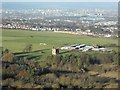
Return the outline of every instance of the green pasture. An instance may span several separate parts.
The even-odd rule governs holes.
[[[50,49],[53,47],[60,47],[65,45],[76,44],[80,44],[78,43],[82,44],[83,43],[88,45],[99,44],[97,45],[110,44],[118,44],[118,40],[117,39],[103,38],[96,38],[84,36],[76,35],[65,34],[61,33],[51,32],[44,32],[34,31],[18,30],[9,30],[9,29],[7,30],[3,29],[2,32],[2,45],[4,48],[8,48],[9,49],[13,52],[15,52],[22,51],[26,45],[27,44],[31,43],[33,46],[33,50]],[[45,43],[48,45],[40,45],[40,43]]]
[[[17,52],[22,52],[26,45],[28,44],[32,44],[32,49],[33,47],[32,51],[41,50],[43,50],[43,53],[37,52],[31,52],[27,54],[19,54],[16,56],[21,57],[26,57],[26,56],[31,58],[34,57],[35,57],[35,60],[42,60],[46,59],[48,55],[51,55],[51,51],[52,47],[57,47],[55,48],[67,45],[76,44],[82,44],[91,45],[96,44],[100,45],[109,44],[117,44],[118,46],[118,41],[117,39],[103,38],[96,38],[85,36],[75,35],[67,34],[52,32],[45,32],[35,31],[19,30],[3,29],[2,32],[2,43],[3,49],[7,48],[8,49],[12,52],[14,53]],[[40,43],[46,43],[46,45],[40,45]],[[117,50],[117,48],[113,48],[111,49]]]

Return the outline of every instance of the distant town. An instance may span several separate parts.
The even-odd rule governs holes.
[[[90,36],[101,37],[106,37],[108,38],[113,37],[117,38],[118,37],[117,18],[117,10],[95,9],[96,10],[82,9],[77,9],[73,10],[69,9],[22,9],[18,10],[10,9],[5,9],[3,10],[2,11],[2,24],[0,24],[0,27],[6,29],[4,28],[11,29],[20,29],[38,31],[49,31],[65,33],[73,34]]]

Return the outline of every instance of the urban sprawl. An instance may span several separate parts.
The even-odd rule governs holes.
[[[49,31],[65,33],[73,34],[90,36],[99,37],[113,37],[117,38],[118,37],[117,18],[117,10],[107,10],[97,9],[93,10],[83,9],[77,9],[73,10],[65,9],[27,9],[15,10],[9,9],[10,10],[5,9],[7,10],[2,10],[2,24],[0,24],[0,28],[1,27],[5,29],[20,29],[38,31]]]

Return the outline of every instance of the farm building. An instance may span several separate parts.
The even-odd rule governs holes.
[[[109,51],[113,51],[111,50],[106,48],[100,47],[88,46],[84,44],[75,44],[77,45],[73,45],[61,47],[61,50],[76,50],[74,49],[79,50],[85,52],[90,50],[97,51],[104,51],[102,52]]]

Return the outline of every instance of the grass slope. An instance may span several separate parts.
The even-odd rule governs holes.
[[[65,45],[66,44],[70,44],[83,43],[89,45],[97,44],[101,45],[106,44],[118,44],[118,40],[117,39],[103,38],[96,38],[84,36],[76,35],[65,34],[52,32],[41,32],[33,31],[17,30],[9,30],[3,29],[2,32],[2,43],[4,48],[8,48],[9,49],[13,52],[22,51],[24,48],[26,44],[31,43],[33,46],[33,50],[48,49],[49,47],[49,49],[53,47],[53,46],[56,47],[60,47]],[[40,45],[40,43],[45,43],[48,45]]]

